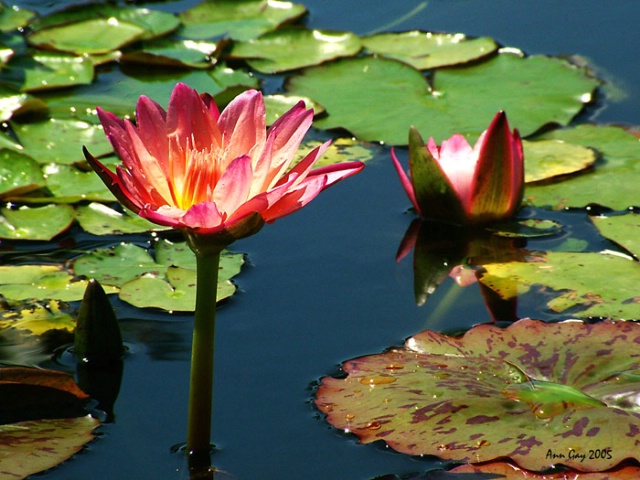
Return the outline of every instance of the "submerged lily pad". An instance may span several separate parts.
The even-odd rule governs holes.
[[[59,301],[49,301],[44,305],[37,303],[24,308],[7,310],[0,313],[0,328],[5,329],[10,328],[36,335],[40,335],[50,330],[65,330],[72,332],[75,328],[75,320]]]
[[[533,254],[524,262],[493,263],[484,266],[485,272],[480,277],[480,281],[506,299],[525,294],[535,286],[545,291],[545,299],[552,297],[546,305],[554,312],[564,312],[570,309],[572,316],[582,318],[602,317],[615,319],[634,320],[640,319],[640,298],[636,286],[640,279],[640,265],[628,257],[609,253],[546,252]],[[606,280],[602,277],[606,271]],[[512,287],[517,284],[517,291]]]
[[[555,209],[570,207],[583,207],[589,204],[597,204],[617,210],[622,210],[630,206],[640,205],[636,178],[640,173],[640,143],[637,137],[623,128],[614,126],[584,124],[571,128],[555,130],[538,138],[557,140],[592,148],[598,151],[603,158],[595,164],[594,169],[584,174],[569,178],[565,181],[544,185],[528,185],[525,192],[526,198],[537,206],[550,206]]]
[[[431,86],[420,72],[405,64],[391,59],[368,57],[353,59],[342,59],[328,64],[310,68],[289,80],[287,87],[289,93],[311,97],[325,108],[328,115],[313,124],[322,129],[345,128],[361,139],[369,141],[377,140],[396,145],[407,144],[409,126],[414,125],[425,138],[434,137],[438,143],[456,133],[477,136],[486,129],[497,110],[507,110],[510,124],[517,125],[521,133],[526,136],[548,123],[567,124],[584,106],[599,82],[586,76],[585,71],[575,67],[560,59],[540,56],[523,57],[510,53],[502,53],[488,60],[468,66],[436,70]]]
[[[581,471],[599,471],[608,469],[629,458],[639,459],[637,444],[640,434],[640,417],[638,401],[640,397],[640,354],[636,346],[640,339],[640,324],[606,321],[592,325],[574,321],[552,324],[531,320],[521,320],[504,329],[490,325],[476,326],[461,337],[452,337],[427,330],[409,339],[403,348],[394,348],[384,353],[350,360],[343,365],[347,378],[324,378],[316,394],[316,404],[334,427],[356,434],[363,444],[381,440],[398,451],[413,455],[433,455],[456,461],[478,463],[507,457],[526,469],[539,471],[559,463]],[[590,448],[604,451],[604,455],[590,455]]]
[[[364,46],[369,52],[403,61],[419,70],[423,70],[460,64],[479,59],[496,51],[499,47],[494,40],[488,37],[468,38],[464,34],[440,33],[417,31],[409,31],[397,33],[384,33],[363,37],[362,42]]]
[[[277,30],[247,41],[235,43],[230,54],[231,58],[238,58],[245,59],[252,68],[264,73],[276,73],[319,64],[336,58],[355,55],[361,48],[360,40],[355,34],[348,32],[313,30],[302,28],[289,28]]]

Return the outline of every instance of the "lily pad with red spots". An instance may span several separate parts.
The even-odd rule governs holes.
[[[539,472],[559,463],[580,471],[601,471],[609,469],[628,459],[640,459],[640,324],[606,321],[595,324],[572,321],[554,324],[533,320],[521,320],[504,329],[489,324],[475,327],[461,337],[453,337],[427,330],[409,339],[403,348],[393,348],[384,353],[357,358],[344,363],[345,378],[324,377],[316,395],[316,404],[334,427],[356,434],[364,444],[381,440],[399,452],[415,455],[431,455],[462,462],[479,463],[507,457],[523,468]],[[604,455],[591,455],[590,450],[606,451]]]

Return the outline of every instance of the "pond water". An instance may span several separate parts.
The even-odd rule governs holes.
[[[355,438],[329,427],[310,401],[318,378],[338,372],[341,361],[381,351],[426,328],[451,332],[492,320],[476,287],[469,287],[461,293],[453,281],[447,279],[422,308],[414,304],[411,258],[396,264],[395,252],[412,218],[408,203],[393,169],[386,149],[359,175],[327,191],[303,211],[268,226],[255,236],[236,243],[234,249],[247,254],[248,264],[235,279],[240,291],[218,310],[213,423],[214,465],[239,480],[278,479],[333,480],[362,479],[424,471],[446,465],[436,460],[399,455],[381,445],[360,446]],[[610,98],[589,111],[589,117],[600,122],[638,123],[640,107],[640,64],[635,57],[640,40],[640,4],[635,0],[558,2],[554,0],[433,0],[429,1],[307,0],[309,26],[367,33],[375,31],[420,29],[463,33],[473,36],[487,36],[530,53],[580,55],[614,86],[605,89]],[[191,317],[163,315],[139,318],[139,312],[116,303],[124,337],[132,348],[124,363],[124,373],[113,422],[99,427],[100,436],[81,453],[58,468],[35,477],[49,480],[164,479],[187,478],[181,456],[169,450],[185,438],[191,332]],[[583,232],[584,212],[564,216],[572,222],[566,235]],[[520,306],[519,316],[540,316],[535,305]],[[159,8],[170,9],[176,4],[157,4]]]

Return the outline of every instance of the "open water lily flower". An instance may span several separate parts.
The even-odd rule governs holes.
[[[270,128],[266,128],[264,100],[261,93],[255,90],[246,91],[237,96],[221,113],[210,95],[200,95],[186,84],[178,83],[172,92],[167,111],[146,96],[140,97],[136,109],[137,125],[98,108],[98,115],[107,136],[123,163],[114,173],[85,150],[86,158],[120,202],[141,216],[155,223],[184,230],[200,235],[217,235],[229,242],[253,234],[266,222],[271,222],[303,207],[324,189],[342,179],[360,171],[365,166],[360,162],[351,162],[313,169],[313,165],[328,146],[328,142],[316,148],[289,170],[299,146],[312,122],[313,112],[301,102],[279,118]]]
[[[431,137],[426,146],[417,130],[412,127],[409,134],[409,152],[410,178],[404,171],[392,149],[392,158],[402,184],[415,209],[422,218],[437,220],[463,225],[478,225],[508,219],[515,213],[522,201],[524,186],[524,159],[521,139],[516,129],[511,133],[505,112],[499,111],[487,130],[482,133],[473,149],[462,135],[456,134],[438,146]]]

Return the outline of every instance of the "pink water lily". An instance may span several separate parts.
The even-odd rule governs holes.
[[[221,113],[210,95],[200,95],[186,84],[178,83],[172,92],[167,111],[146,96],[140,97],[136,110],[137,125],[98,108],[98,115],[107,136],[123,163],[114,173],[84,149],[86,158],[120,202],[144,218],[161,225],[192,231],[200,235],[217,235],[228,238],[228,242],[255,233],[266,222],[272,222],[299,209],[308,203],[324,189],[342,179],[360,171],[364,165],[358,161],[311,169],[328,146],[328,142],[316,148],[289,170],[299,146],[312,122],[313,112],[300,102],[277,120],[270,128],[266,129],[265,108],[262,94],[254,89],[238,95]]]
[[[497,113],[487,130],[482,133],[473,149],[462,135],[456,134],[438,146],[431,137],[426,145],[415,128],[411,129],[409,136],[409,150],[410,178],[404,171],[392,149],[392,158],[402,184],[415,209],[422,218],[438,220],[465,225],[475,225],[504,220],[512,216],[521,204],[524,186],[524,159],[521,139],[516,129],[511,133],[505,112]]]

